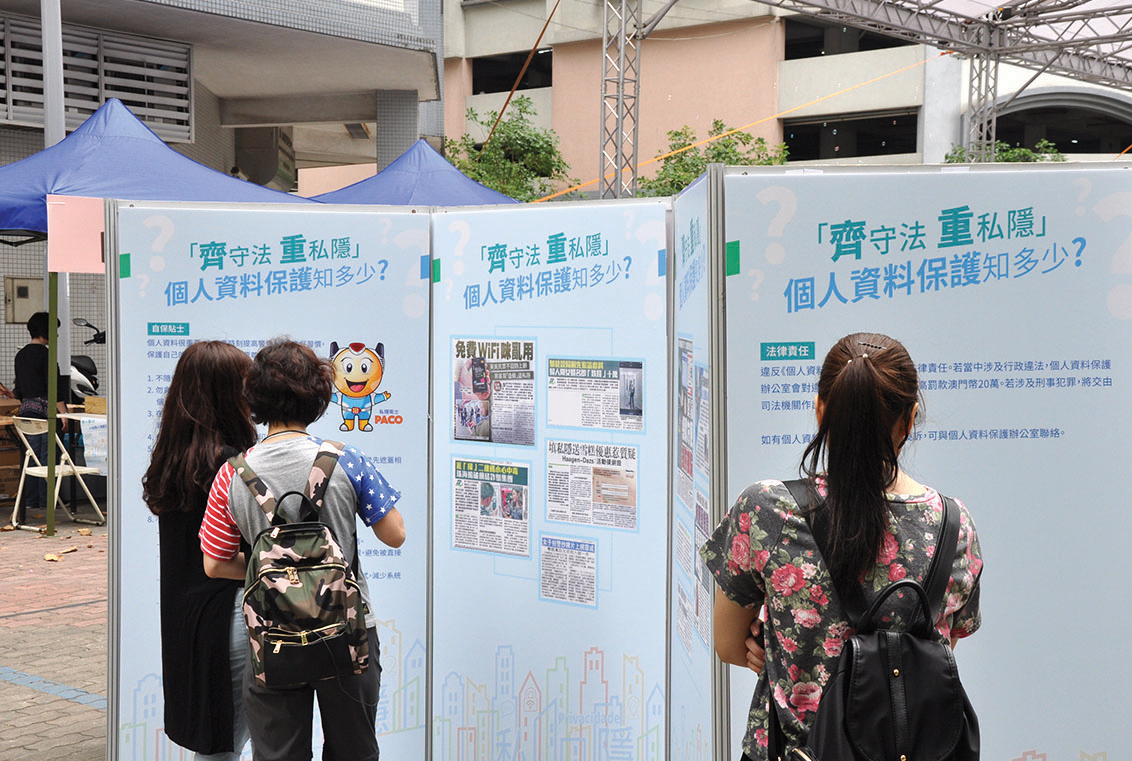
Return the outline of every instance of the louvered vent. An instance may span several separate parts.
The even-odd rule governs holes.
[[[117,97],[164,140],[172,142],[192,142],[193,136],[191,70],[191,47],[184,44],[114,34],[63,25],[64,93],[67,131],[76,128],[108,98]],[[40,27],[37,20],[0,16],[0,122],[31,126],[43,126],[42,48]]]

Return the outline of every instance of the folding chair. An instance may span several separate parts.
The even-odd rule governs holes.
[[[86,475],[97,475],[100,471],[95,467],[78,466],[74,463],[56,432],[56,443],[60,461],[55,467],[55,483],[51,495],[55,504],[59,506],[71,521],[99,525],[105,525],[105,517],[82,477]],[[27,437],[48,433],[48,421],[41,419],[14,417],[14,427],[26,450],[14,508],[11,519],[13,527],[28,530],[37,530],[39,528],[23,524],[20,519],[21,501],[27,477],[48,479],[48,468],[39,461]],[[77,481],[97,516],[97,520],[76,517],[60,497],[60,488],[63,477],[73,477]]]

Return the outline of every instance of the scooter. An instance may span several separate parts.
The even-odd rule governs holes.
[[[99,384],[97,376],[97,368],[92,358],[86,355],[71,355],[71,378],[70,383],[71,403],[82,403],[86,397],[96,395]],[[72,318],[72,325],[88,328],[96,331],[92,337],[84,341],[84,345],[97,344],[104,344],[106,340],[105,332],[83,318]]]

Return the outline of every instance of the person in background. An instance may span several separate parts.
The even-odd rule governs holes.
[[[196,752],[197,761],[237,761],[249,735],[242,703],[243,673],[247,657],[248,638],[242,612],[242,582],[207,577],[198,536],[214,474],[227,459],[255,443],[257,436],[243,393],[243,383],[252,361],[245,352],[219,340],[191,343],[178,361],[165,400],[160,427],[143,484],[143,499],[158,519],[160,554],[160,602],[165,734],[178,745]]]
[[[16,415],[20,417],[43,419],[48,418],[48,344],[49,316],[47,312],[37,312],[30,317],[26,325],[30,336],[30,342],[18,351],[14,360],[15,382],[14,394],[21,402]],[[47,506],[47,479],[35,479],[37,485],[25,491],[24,508],[43,508]],[[47,464],[48,438],[46,434],[27,436],[32,449],[42,466]],[[64,376],[59,375],[57,366],[55,371],[58,377],[57,412],[64,415],[67,411],[66,400],[69,390]],[[58,421],[62,431],[67,430],[68,420],[63,418]]]
[[[370,658],[367,670],[286,689],[271,688],[261,684],[246,670],[244,700],[257,761],[310,761],[312,754],[313,701],[317,696],[324,737],[323,760],[377,761],[379,754],[375,731],[381,672],[375,610],[364,573],[356,575],[365,608]],[[306,346],[290,340],[275,339],[258,352],[244,387],[254,422],[268,424],[268,433],[261,443],[244,453],[248,465],[275,495],[304,490],[322,440],[309,434],[306,428],[325,414],[333,388],[333,366]],[[400,547],[405,539],[404,521],[395,506],[401,494],[392,489],[370,459],[352,447],[345,447],[339,456],[325,494],[320,520],[329,525],[346,559],[357,556],[356,520],[359,516],[381,542],[391,547]],[[206,572],[212,577],[242,579],[246,572],[246,555],[240,552],[241,541],[250,545],[270,525],[260,505],[230,463],[223,464],[213,483],[200,535]]]
[[[815,407],[818,429],[803,455],[802,469],[816,498],[814,512],[824,511],[828,519],[830,546],[820,552],[807,518],[782,480],[763,480],[746,489],[700,551],[719,586],[714,607],[714,642],[720,660],[760,672],[741,749],[745,759],[766,759],[773,710],[789,747],[801,744],[815,716],[824,688],[836,668],[844,643],[853,633],[836,591],[859,585],[868,604],[891,582],[908,577],[923,583],[929,569],[943,515],[942,496],[911,478],[899,467],[899,455],[912,430],[919,406],[917,370],[903,345],[888,336],[862,332],[841,338],[827,354],[820,372]],[[974,524],[967,509],[960,504],[960,531],[957,546],[943,549],[951,576],[946,603],[935,630],[939,641],[954,643],[980,628],[979,587],[982,561]],[[905,601],[888,600],[883,613],[896,629],[908,620],[912,595]],[[756,618],[765,602],[765,653],[754,637],[760,632]]]

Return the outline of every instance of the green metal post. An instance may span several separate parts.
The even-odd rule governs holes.
[[[58,387],[58,317],[58,275],[54,272],[49,272],[48,352],[47,447],[47,480],[48,502],[46,514],[46,536],[55,536],[55,509],[57,496],[55,486],[57,400],[61,391]]]

